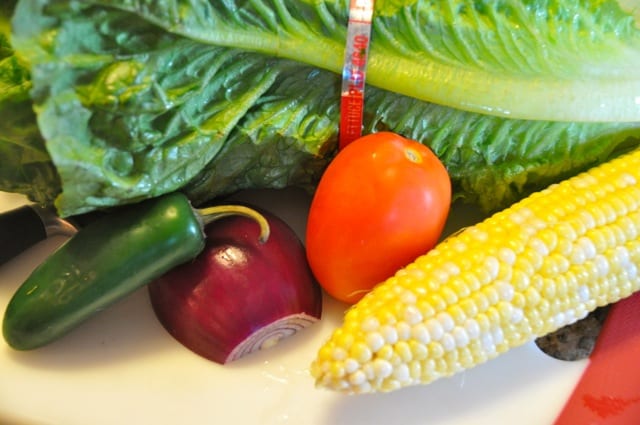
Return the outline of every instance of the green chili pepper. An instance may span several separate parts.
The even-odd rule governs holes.
[[[197,210],[192,208],[187,198],[179,193],[171,193],[105,216],[80,230],[34,270],[13,296],[6,309],[3,322],[3,335],[8,344],[15,349],[26,350],[37,348],[56,340],[94,314],[178,265],[196,257],[205,247],[204,225],[213,220],[233,214],[247,215],[257,220],[261,228],[261,239],[266,240],[269,230],[266,220],[257,212],[247,207],[228,205]]]

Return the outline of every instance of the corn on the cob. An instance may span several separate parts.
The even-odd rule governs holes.
[[[482,363],[506,351],[582,318],[597,307],[614,302],[640,289],[640,154],[637,150],[534,194],[485,220],[452,236],[375,288],[346,313],[343,324],[320,349],[311,369],[316,385],[348,393],[385,392],[411,385],[424,384]]]

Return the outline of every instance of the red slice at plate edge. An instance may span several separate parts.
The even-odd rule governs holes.
[[[640,291],[629,297],[619,301],[611,307],[588,363],[576,387],[553,425],[634,425],[640,423],[640,328]]]

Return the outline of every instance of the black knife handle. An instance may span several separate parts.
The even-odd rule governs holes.
[[[47,229],[40,216],[31,206],[26,205],[0,214],[0,265],[11,259],[33,245],[47,238]]]

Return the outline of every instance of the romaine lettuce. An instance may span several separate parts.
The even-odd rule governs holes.
[[[398,93],[461,109],[523,119],[623,121],[640,121],[640,29],[632,13],[638,6],[628,5],[626,12],[616,0],[450,0],[380,0],[376,2],[367,79],[372,85]],[[341,73],[349,0],[266,0],[244,1],[160,1],[110,0],[96,3],[121,8],[171,32],[207,44],[261,52],[270,56],[284,57],[337,73]]]
[[[13,20],[13,47],[28,61],[33,81],[32,97],[40,130],[64,188],[56,203],[62,216],[129,202],[175,190],[185,190],[196,204],[240,188],[314,184],[335,151],[339,116],[340,76],[347,7],[347,1],[273,0],[209,2],[205,1],[69,1],[19,0]],[[448,167],[458,196],[480,204],[487,210],[499,208],[528,192],[638,144],[640,133],[638,30],[632,14],[621,9],[615,1],[378,1],[377,5],[365,109],[365,132],[387,129],[412,137],[432,147]],[[563,119],[585,119],[617,122],[567,122]],[[437,105],[424,99],[456,106]]]
[[[0,188],[8,191],[26,194],[33,200],[42,204],[50,204],[60,191],[60,181],[45,147],[44,141],[40,134],[29,94],[31,87],[30,75],[26,65],[16,55],[9,42],[10,36],[10,19],[15,2],[7,1],[0,4],[0,174]]]

